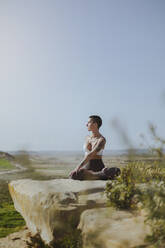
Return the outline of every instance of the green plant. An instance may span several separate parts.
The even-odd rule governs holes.
[[[147,216],[145,222],[150,225],[151,229],[150,235],[147,235],[146,240],[147,244],[140,247],[165,248],[165,183],[165,159],[164,150],[165,140],[159,137],[156,132],[155,127],[150,123],[150,130],[152,138],[156,144],[153,146],[149,146],[149,150],[154,158],[152,161],[144,162],[135,160],[133,154],[131,157],[131,162],[123,169],[120,177],[118,177],[116,181],[108,182],[106,186],[106,192],[108,199],[109,204],[118,208],[122,208],[127,209],[136,208],[136,203],[141,202],[140,206],[145,209]]]
[[[1,169],[4,170],[5,169],[6,170],[15,168],[10,161],[4,158],[0,158],[0,171]]]
[[[21,229],[25,224],[25,222],[21,215],[15,210],[13,203],[2,203],[0,207],[0,237],[4,237],[13,232],[15,232]]]
[[[143,194],[141,194],[141,202],[143,203],[142,207],[146,209],[147,213],[146,223],[150,224],[151,230],[151,234],[146,237],[146,241],[150,242],[150,243],[154,244],[154,247],[164,247],[165,241],[165,210],[164,212],[165,206],[165,184],[164,180],[159,182],[149,183],[147,187],[143,192]]]
[[[50,245],[45,245],[43,241],[41,239],[40,235],[38,234],[33,237],[30,237],[31,242],[27,242],[28,247],[30,248],[34,247],[39,248],[82,248],[82,239],[81,232],[79,230],[75,229],[75,230],[70,232],[70,233],[62,235],[64,236],[60,238],[53,241],[52,241]]]
[[[133,171],[130,165],[127,165],[126,167],[121,170],[121,174],[117,179],[113,181],[109,181],[106,185],[106,189],[105,190],[109,205],[121,209],[128,209],[133,208],[135,207],[133,199],[134,195],[138,193],[138,190],[135,185],[135,181],[133,173]]]
[[[160,161],[162,165],[162,161],[156,160],[152,162],[154,163],[146,163],[142,161],[133,161],[128,164],[123,168],[121,168],[121,175],[114,181],[108,181],[107,185],[106,186],[106,194],[108,199],[109,205],[114,206],[117,208],[121,208],[125,209],[134,208],[136,207],[137,199],[140,197],[133,197],[136,195],[141,195],[142,193],[139,187],[139,184],[146,184],[152,182],[157,182],[164,181],[165,179],[165,167],[161,166],[160,168],[160,165],[159,167]],[[133,200],[136,198],[136,201]]]

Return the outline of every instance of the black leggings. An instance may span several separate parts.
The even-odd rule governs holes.
[[[100,171],[104,168],[105,168],[105,166],[102,159],[91,159],[83,168],[78,171],[78,173],[73,173],[71,177],[72,179],[79,180],[83,180],[84,178],[84,170],[90,170],[95,172],[99,172]]]
[[[89,170],[91,170],[95,172],[101,171],[105,166],[102,159],[92,159],[82,168]]]

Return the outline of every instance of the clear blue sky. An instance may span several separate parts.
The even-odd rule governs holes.
[[[112,126],[111,121],[117,118],[137,148],[141,142],[140,133],[148,134],[148,121],[154,123],[157,127],[159,134],[165,137],[165,25],[165,0],[159,0],[80,0],[32,0],[24,1],[18,0],[12,1],[6,0],[0,2],[0,131],[0,150],[15,150],[24,148],[32,150],[81,150],[85,137],[88,133],[86,125],[89,115],[96,114],[102,116],[103,124],[100,131],[107,139],[107,150],[127,148],[120,138],[119,132]]]

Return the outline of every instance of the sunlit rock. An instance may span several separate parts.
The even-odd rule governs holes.
[[[30,244],[30,235],[29,230],[25,227],[23,227],[20,231],[9,234],[7,237],[1,238],[0,239],[0,248],[29,248],[29,246],[27,244],[28,241]]]
[[[112,208],[108,207],[107,208],[103,208],[87,210],[82,213],[80,221],[78,228],[82,231],[83,243],[83,248],[94,248],[98,247],[105,248],[129,248],[139,246],[144,244],[144,239],[146,235],[150,232],[149,226],[144,223],[144,215],[135,216],[131,213],[126,211],[117,211]]]
[[[39,234],[44,242],[47,244],[54,240],[58,237],[62,236],[70,230],[76,228],[79,222],[80,216],[83,211],[90,208],[97,207],[102,207],[106,205],[106,198],[104,192],[106,181],[102,181],[98,180],[94,181],[83,181],[68,179],[58,179],[46,181],[37,181],[29,179],[19,180],[13,181],[9,183],[9,190],[14,203],[15,208],[22,215],[26,222],[26,224],[30,231],[32,235]]]

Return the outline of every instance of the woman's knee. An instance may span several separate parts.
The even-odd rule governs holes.
[[[71,174],[73,175],[70,176],[71,179],[78,180],[78,173],[75,172]]]
[[[83,180],[84,172],[85,169],[81,169],[77,172],[74,172],[70,177],[71,179],[78,180]]]

